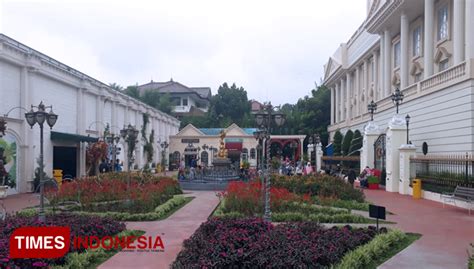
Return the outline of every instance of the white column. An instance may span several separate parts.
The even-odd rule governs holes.
[[[389,96],[391,92],[391,80],[392,68],[391,64],[392,46],[391,33],[389,30],[385,30],[384,33],[384,82],[383,86],[385,94],[385,96]]]
[[[464,55],[465,37],[464,25],[465,21],[464,14],[465,16],[465,11],[466,5],[465,7],[466,0],[453,0],[453,55],[454,65],[461,63],[465,59]],[[471,1],[473,0],[468,0]]]
[[[83,88],[78,88],[77,90],[76,113],[76,133],[81,135],[85,134],[85,130],[84,123],[85,115],[84,90]]]
[[[380,98],[379,95],[380,95],[378,91],[379,90],[378,83],[379,80],[378,75],[379,75],[378,68],[379,67],[378,62],[378,56],[377,52],[374,52],[373,55],[373,60],[372,64],[374,65],[373,71],[374,69],[374,74],[372,74],[374,79],[373,81],[373,85],[374,95],[372,99],[375,101],[376,101]],[[368,104],[371,100],[367,100]]]
[[[433,52],[434,42],[433,38],[434,26],[434,0],[425,0],[424,3],[425,12],[424,15],[424,69],[424,78],[427,78],[433,74]]]
[[[112,126],[117,126],[117,100],[116,102],[115,97],[113,97],[111,104],[112,105],[111,112],[112,113],[111,120],[111,126],[110,131],[113,132],[117,132],[116,127],[112,128]]]
[[[336,90],[336,94],[335,103],[336,101],[335,110],[335,122],[338,123],[339,123],[340,118],[339,117],[340,105],[339,98],[340,100],[339,93],[339,83],[336,83],[336,87],[335,92]]]
[[[350,99],[350,94],[351,88],[350,90],[351,78],[351,73],[348,71],[346,74],[346,114],[345,119],[346,117],[346,122],[349,122],[351,118],[350,107],[350,103],[351,97]]]
[[[408,86],[409,62],[408,50],[409,40],[409,25],[408,16],[407,16],[404,11],[401,17],[401,37],[400,44],[401,48],[400,53],[401,51],[400,82],[401,90],[407,87]]]
[[[400,173],[400,162],[399,149],[401,145],[406,143],[406,125],[404,117],[400,114],[396,114],[391,120],[388,125],[389,125],[386,137],[386,191],[391,192],[399,192]]]
[[[368,95],[369,89],[368,91],[369,85],[369,76],[368,59],[365,59],[363,65],[363,79],[363,93],[364,99],[361,103],[360,110],[361,108],[361,114],[364,114],[367,100],[368,99]]]
[[[345,112],[345,104],[347,96],[346,98],[345,93],[345,84],[343,79],[341,79],[340,84],[340,88],[341,94],[340,92],[341,99],[340,106],[341,110],[340,121],[344,121],[346,117]]]
[[[353,111],[354,116],[358,116],[359,114],[359,108],[358,110],[359,104],[359,95],[360,83],[359,66],[356,66],[355,73],[355,77],[354,90],[353,88],[355,102],[354,107],[354,113]]]
[[[321,159],[323,155],[322,146],[322,144],[321,143],[317,143],[316,146],[315,159],[316,157],[315,163],[316,161],[316,172],[320,172],[321,170],[322,163],[322,159]]]
[[[380,53],[379,62],[380,60],[379,67],[379,74],[378,72],[379,77],[378,82],[379,82],[377,86],[378,87],[379,97],[381,99],[385,97],[384,85],[385,81],[385,77],[384,66],[385,68],[384,61],[385,56],[384,51],[384,35],[383,33],[379,35],[379,45]]]
[[[333,87],[329,90],[331,90],[331,111],[330,109],[331,113],[331,124],[332,126],[335,122],[335,88]]]
[[[94,124],[97,126],[96,129],[98,131],[98,135],[99,137],[103,134],[104,128],[102,121],[103,123],[103,109],[104,105],[103,98],[100,94],[96,98],[96,106],[97,104],[96,111],[96,121],[98,121]]]
[[[410,167],[410,157],[414,156],[416,152],[416,148],[415,145],[411,144],[403,144],[399,149],[399,154],[400,154],[399,158],[400,169],[399,173],[400,177],[399,186],[399,193],[405,195],[410,195],[410,188],[409,188],[411,172]]]
[[[470,0],[471,1],[466,1],[465,16],[465,58],[468,60],[474,58],[474,19],[472,19],[472,16],[474,16],[474,1]]]
[[[360,171],[362,171],[367,166],[374,168],[374,144],[380,134],[380,130],[378,126],[372,121],[371,121],[365,126],[363,136],[363,143],[360,156],[361,156],[360,163]]]

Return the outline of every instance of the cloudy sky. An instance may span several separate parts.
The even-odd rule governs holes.
[[[0,0],[0,31],[5,34],[27,45],[83,72],[105,83],[115,82],[123,85],[142,84],[151,81],[167,81],[171,78],[189,86],[209,86],[215,94],[219,85],[225,82],[234,83],[245,88],[250,98],[263,101],[270,100],[275,104],[293,103],[310,92],[323,76],[323,66],[342,41],[346,42],[363,21],[366,11],[366,0],[298,0],[288,1],[244,0],[232,1],[220,0],[160,1],[131,0],[127,1],[113,0]]]

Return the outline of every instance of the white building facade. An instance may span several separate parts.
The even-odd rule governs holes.
[[[402,116],[410,114],[409,138],[416,147],[417,153],[421,153],[421,144],[426,143],[430,153],[449,153],[474,152],[474,0],[369,0],[367,4],[367,17],[348,42],[342,44],[325,66],[325,77],[324,82],[331,90],[331,124],[328,128],[331,141],[335,131],[340,130],[343,134],[349,129],[363,130],[370,118],[367,106],[372,100],[378,105],[374,119],[382,134],[387,132],[390,120],[395,113],[395,107],[391,100],[391,95],[397,87],[404,93],[404,99],[399,109]]]
[[[180,122],[175,118],[112,89],[107,85],[18,42],[0,33],[0,114],[4,116],[8,111],[6,135],[2,138],[4,144],[14,145],[16,154],[15,163],[9,167],[16,170],[17,187],[13,192],[27,192],[32,190],[32,182],[34,175],[34,170],[37,165],[36,160],[39,156],[40,133],[38,125],[30,129],[24,117],[25,109],[29,110],[31,105],[37,105],[42,101],[47,105],[53,105],[53,111],[60,117],[51,131],[45,123],[44,134],[44,149],[45,171],[50,177],[56,163],[64,160],[57,160],[55,153],[66,148],[73,155],[66,155],[66,161],[75,163],[75,176],[83,176],[86,172],[86,145],[80,137],[98,137],[103,134],[105,126],[109,125],[112,133],[119,134],[119,130],[130,123],[140,131],[143,124],[143,115],[148,113],[150,121],[146,133],[150,134],[151,130],[155,130],[154,161],[159,163],[161,156],[159,142],[169,141],[169,136],[178,133]],[[146,161],[143,150],[143,143],[140,135],[135,154],[135,164],[142,168]],[[122,150],[119,158],[126,164],[125,146],[120,141]],[[57,140],[51,136],[52,132],[59,133],[63,139]]]

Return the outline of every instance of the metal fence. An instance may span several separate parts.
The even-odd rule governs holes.
[[[347,171],[352,169],[353,170],[358,174],[360,173],[360,156],[324,156],[321,158],[322,162],[322,169],[327,171],[342,170],[343,173],[347,172]]]
[[[474,158],[472,154],[464,154],[439,155],[423,156],[417,156],[410,158],[411,171],[416,171],[412,174],[412,178],[422,179],[422,189],[429,191],[440,193],[447,192],[453,192],[456,186],[474,187],[474,176],[473,172],[474,164]]]

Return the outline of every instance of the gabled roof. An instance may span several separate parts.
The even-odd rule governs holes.
[[[324,79],[325,81],[342,65],[337,60],[332,57],[330,57],[327,64],[325,66],[325,74]]]
[[[155,90],[161,93],[191,93],[196,94],[199,98],[204,99],[210,100],[211,94],[211,89],[208,87],[188,87],[176,81],[171,80],[167,82],[156,82],[152,81],[146,84],[138,86],[139,92],[143,92],[151,90]]]
[[[199,128],[200,131],[206,135],[210,135],[215,136],[219,135],[222,130],[230,131],[232,130],[236,130],[243,135],[253,135],[254,132],[257,131],[257,128],[242,128],[237,125],[238,124],[233,123],[233,124],[226,128]]]
[[[207,135],[201,131],[201,130],[197,128],[193,125],[192,124],[188,124],[175,135],[176,136],[190,136],[203,135]]]

